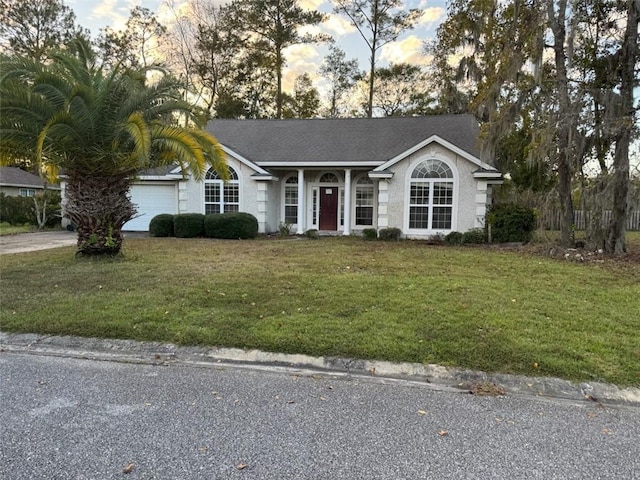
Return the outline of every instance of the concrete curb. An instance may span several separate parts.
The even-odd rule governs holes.
[[[0,352],[58,356],[120,362],[162,365],[181,364],[211,367],[233,366],[237,368],[247,368],[289,372],[311,375],[327,375],[349,377],[366,377],[394,381],[409,381],[427,385],[433,389],[468,393],[471,385],[490,382],[503,387],[507,394],[547,397],[576,401],[593,401],[602,403],[640,407],[640,388],[631,387],[622,389],[614,385],[597,382],[576,384],[565,380],[543,377],[531,377],[502,374],[492,374],[428,364],[400,363],[276,353],[228,348],[181,347],[174,344],[125,340],[110,340],[65,336],[50,336],[34,334],[16,334],[0,332]]]

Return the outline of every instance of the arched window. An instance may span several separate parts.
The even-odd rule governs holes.
[[[228,167],[229,171],[229,179],[226,183],[221,179],[217,172],[212,168],[207,171],[204,182],[205,194],[205,214],[231,212],[239,212],[239,185],[238,176],[236,172],[232,167]]]
[[[333,173],[325,173],[320,177],[319,182],[322,183],[339,183],[339,180],[337,176]]]
[[[437,230],[449,230],[452,226],[453,209],[454,177],[452,170],[446,163],[433,159],[422,162],[412,171],[411,175],[409,199],[409,229]]]
[[[373,225],[374,205],[374,186],[373,181],[366,176],[362,176],[356,181],[355,196],[355,225],[369,226]]]
[[[293,225],[298,223],[297,219],[298,205],[298,179],[297,175],[293,175],[285,180],[284,191],[284,223],[286,224]]]

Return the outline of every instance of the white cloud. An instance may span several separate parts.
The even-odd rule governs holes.
[[[102,22],[109,25],[114,30],[118,31],[124,29],[129,16],[130,10],[126,8],[118,8],[119,0],[103,0],[102,2],[98,3],[92,8],[91,13],[92,17],[98,19]],[[120,12],[124,10],[124,14]]]
[[[380,59],[392,63],[409,63],[417,65],[428,65],[430,58],[423,53],[423,41],[415,35],[411,35],[401,41],[390,43],[384,46],[381,51]]]
[[[324,3],[324,0],[300,0],[299,2],[299,6],[304,9],[309,10],[318,10],[318,7]]]
[[[283,89],[286,91],[291,91],[297,76],[304,73],[308,73],[312,79],[316,78],[319,61],[320,53],[317,46],[310,44],[301,44],[288,47],[283,53],[287,61],[287,66],[284,72],[283,81]]]
[[[163,2],[156,13],[157,18],[160,23],[166,26],[175,22],[177,17],[178,18],[191,15],[194,13],[188,0],[173,0],[170,2]]]
[[[336,36],[343,36],[356,31],[356,29],[351,22],[338,15],[334,14],[330,14],[327,19],[321,24],[325,29]]]
[[[439,23],[445,18],[446,12],[444,8],[438,7],[433,7],[429,8],[426,8],[417,23],[417,25],[427,25]]]

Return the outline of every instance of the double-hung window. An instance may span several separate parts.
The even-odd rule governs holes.
[[[365,176],[363,176],[356,181],[355,197],[355,225],[369,226],[373,225],[374,205],[374,185],[372,180]]]
[[[286,224],[293,225],[298,223],[298,178],[296,174],[286,179],[284,190],[284,223]]]

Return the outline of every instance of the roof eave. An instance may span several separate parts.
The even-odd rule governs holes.
[[[279,161],[263,161],[257,162],[258,165],[263,167],[280,168],[300,168],[304,167],[311,168],[350,168],[367,167],[367,168],[380,166],[382,161],[309,161],[281,160]]]
[[[376,170],[369,172],[368,175],[370,179],[390,179],[394,176],[394,172],[384,171],[374,171]]]

